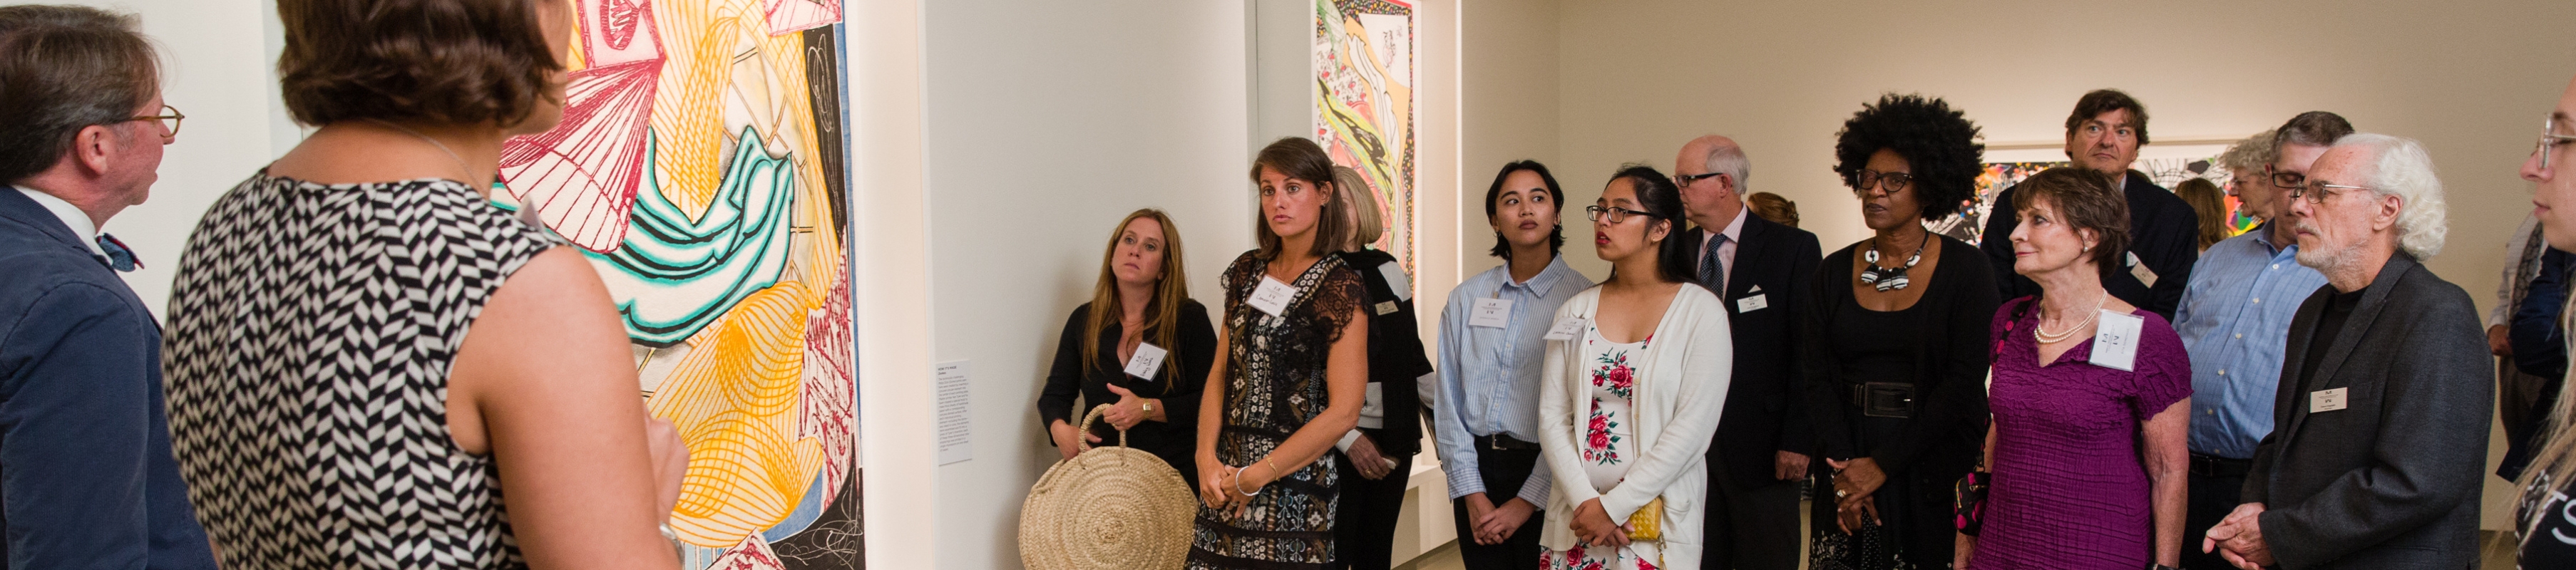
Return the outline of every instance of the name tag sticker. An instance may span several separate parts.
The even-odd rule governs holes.
[[[2145,264],[2141,263],[2138,257],[2133,252],[2125,255],[2130,274],[2144,285],[2152,288],[2158,280],[2159,276]]]
[[[2104,310],[2099,315],[2092,350],[2088,360],[2091,364],[2124,371],[2134,371],[2134,362],[2139,336],[2143,327],[2143,317]]]
[[[1150,343],[1140,343],[1125,366],[1125,373],[1139,378],[1152,379],[1162,366],[1167,355],[1167,351]]]
[[[1298,292],[1296,288],[1265,275],[1255,290],[1245,302],[1259,310],[1274,317],[1282,316],[1289,304],[1296,296]]]
[[[1547,340],[1572,340],[1579,334],[1584,326],[1583,319],[1576,317],[1568,317],[1555,323],[1543,338]]]
[[[1373,307],[1376,315],[1386,315],[1397,311],[1400,307],[1393,301],[1377,302]]]
[[[1750,296],[1742,298],[1738,300],[1738,313],[1746,313],[1763,309],[1768,307],[1767,300],[1767,294],[1755,294]]]
[[[2348,388],[2336,388],[2310,392],[2310,412],[2314,413],[2341,410],[2348,408]]]
[[[1469,324],[1474,327],[1503,328],[1507,325],[1513,301],[1507,299],[1481,298],[1474,300]]]
[[[1409,301],[1413,293],[1409,279],[1404,270],[1398,262],[1389,262],[1381,265],[1379,269],[1393,292],[1400,301]]]

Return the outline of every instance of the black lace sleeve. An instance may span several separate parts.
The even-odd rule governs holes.
[[[1329,347],[1339,341],[1343,329],[1350,323],[1353,316],[1365,306],[1368,297],[1363,277],[1338,259],[1329,257],[1317,263],[1331,263],[1336,266],[1329,269],[1317,283],[1306,306],[1313,312],[1311,321],[1316,328],[1313,332],[1322,341],[1321,345],[1329,354]]]

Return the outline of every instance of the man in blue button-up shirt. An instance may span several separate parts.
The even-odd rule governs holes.
[[[1434,415],[1435,443],[1453,502],[1461,555],[1466,567],[1484,569],[1535,568],[1538,564],[1538,510],[1547,502],[1552,486],[1551,473],[1539,459],[1537,413],[1547,332],[1560,305],[1594,283],[1565,264],[1557,253],[1563,242],[1560,220],[1563,194],[1544,166],[1529,160],[1506,165],[1486,197],[1488,216],[1499,238],[1494,253],[1507,263],[1467,279],[1451,291],[1440,322]]]
[[[2245,154],[2231,148],[2230,156],[2256,156],[2245,165],[2228,165],[2236,170],[2234,187],[2247,214],[2267,221],[2253,231],[2214,244],[2199,257],[2177,312],[2176,328],[2183,340],[2193,367],[2192,419],[2188,443],[2192,458],[2186,536],[2195,536],[2218,523],[2236,507],[2250,461],[2260,440],[2271,432],[2288,331],[2298,306],[2327,281],[2324,275],[2295,261],[2297,246],[2286,224],[2274,222],[2289,209],[2288,189],[2274,182],[2303,182],[2305,172],[2334,140],[2352,132],[2350,125],[2334,113],[2309,112],[2292,119],[2268,139],[2256,138],[2238,144],[2263,146]],[[2185,548],[2184,568],[2229,568],[2221,558],[2195,548]]]

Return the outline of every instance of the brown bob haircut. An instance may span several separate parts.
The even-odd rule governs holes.
[[[1321,206],[1316,227],[1312,231],[1310,255],[1321,256],[1334,251],[1335,242],[1343,239],[1351,222],[1346,211],[1333,201],[1340,199],[1333,162],[1323,148],[1306,137],[1282,137],[1266,146],[1257,155],[1248,175],[1258,188],[1263,169],[1272,170],[1288,178],[1304,182],[1327,197]],[[1267,226],[1266,213],[1256,207],[1254,224],[1260,259],[1277,259],[1284,245],[1283,239]]]
[[[2142,104],[2124,92],[2114,89],[2101,89],[2086,93],[2081,97],[2065,123],[2066,135],[2073,136],[2084,123],[2102,114],[2116,110],[2125,110],[2129,112],[2139,145],[2151,144],[2148,133],[2148,113]]]
[[[563,4],[552,0],[278,0],[285,41],[278,65],[284,104],[296,122],[315,126],[357,119],[413,119],[452,124],[513,124],[528,118],[546,94],[552,73],[564,68],[545,41],[539,12],[541,3]]]
[[[2120,267],[2120,260],[2128,245],[2130,216],[2125,196],[2113,183],[2114,178],[2100,172],[2073,166],[2062,166],[2047,169],[2018,183],[2012,206],[2022,220],[2033,219],[2032,212],[2044,203],[2056,211],[2060,222],[2075,230],[2095,232],[2097,241],[2091,252],[2091,259],[2100,269]]]
[[[149,41],[137,31],[139,26],[135,16],[80,6],[19,5],[0,7],[0,183],[14,183],[52,168],[72,147],[79,132],[91,126],[115,126],[135,119],[138,109],[150,114],[159,111],[140,109],[159,91],[157,55]]]

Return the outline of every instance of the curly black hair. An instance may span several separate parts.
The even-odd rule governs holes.
[[[1855,114],[1837,135],[1835,172],[1849,185],[1876,151],[1887,148],[1908,160],[1922,220],[1933,221],[1954,212],[1974,195],[1977,177],[1983,172],[1982,155],[1984,145],[1976,142],[1980,129],[1941,99],[1912,94],[1889,93]]]

